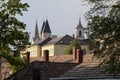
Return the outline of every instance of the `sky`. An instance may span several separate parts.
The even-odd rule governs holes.
[[[24,12],[23,16],[22,17],[18,17],[20,20],[24,22],[27,26],[26,30],[29,32],[30,32],[30,41],[33,36],[36,22],[37,20],[39,32],[40,32],[42,26],[43,20],[44,22],[47,18],[53,35],[63,36],[67,34],[72,35],[74,33],[74,29],[77,25],[79,21],[79,17],[81,17],[81,22],[84,28],[85,26],[86,28],[86,23],[87,23],[84,17],[84,15],[89,9],[90,8],[86,5],[83,5],[86,3],[82,1],[84,0],[22,0],[22,1],[27,3],[31,6],[29,7],[27,12]]]

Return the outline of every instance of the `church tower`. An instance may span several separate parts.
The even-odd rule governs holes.
[[[37,20],[36,22],[35,29],[33,38],[32,43],[32,44],[36,43],[40,40],[39,35],[38,29]]]
[[[46,37],[51,37],[51,32],[50,27],[47,19],[45,23],[44,21],[42,27],[40,34],[40,38],[43,39],[48,38]]]
[[[76,28],[75,27],[74,36],[76,39],[83,40],[84,38],[84,28],[81,24],[81,18],[79,18],[79,22]]]

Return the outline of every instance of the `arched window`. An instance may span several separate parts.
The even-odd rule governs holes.
[[[82,32],[80,30],[79,32],[79,36],[82,36]]]

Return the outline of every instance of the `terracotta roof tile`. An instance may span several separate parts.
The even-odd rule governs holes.
[[[68,71],[70,70],[78,64],[72,63],[64,63],[50,62],[46,63],[48,62],[36,61],[35,61],[29,64],[29,65],[17,72],[10,76],[7,80],[11,80],[9,79],[16,78],[12,80],[34,80],[32,79],[34,74],[32,74],[36,72],[33,72],[33,69],[38,69],[39,73],[40,72],[39,76],[40,74],[40,80],[49,80],[49,78],[53,78],[57,77],[61,75],[63,75]]]
[[[66,74],[60,77],[64,78],[68,78],[72,77],[80,79],[120,79],[120,74],[116,75],[112,74],[109,74],[105,72],[105,68],[103,67],[98,67],[98,66],[100,62],[98,59],[93,59],[91,53],[90,55],[86,55],[86,56],[86,61],[84,57],[84,62],[83,63],[78,65],[71,70],[66,73],[64,73]],[[87,57],[90,57],[89,60]]]

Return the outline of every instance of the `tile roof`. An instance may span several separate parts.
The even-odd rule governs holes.
[[[73,55],[61,55],[57,56],[50,56],[49,59],[50,62],[54,62],[67,63],[75,63],[75,60],[73,60]],[[83,58],[83,62],[87,62],[91,60],[92,56],[92,54],[85,54]],[[31,57],[30,59],[31,63],[33,61],[44,61],[43,57]]]
[[[42,57],[38,57],[32,58],[31,62],[30,64],[19,71],[15,73],[8,78],[6,79],[9,80],[32,80],[33,75],[31,74],[33,74],[32,70],[35,68],[39,68],[37,69],[41,71],[39,71],[41,75],[39,76],[41,76],[41,80],[49,80],[49,78],[55,78],[61,76],[59,75],[64,75],[66,72],[70,70],[74,67],[78,65],[78,64],[74,62],[73,57],[72,55],[62,55],[58,56],[52,56],[49,58],[50,62],[46,63],[48,62],[44,62]],[[84,62],[88,62],[92,56],[91,54],[86,54],[88,55],[84,55],[83,63]]]
[[[44,39],[43,39],[38,42],[31,45],[31,46],[38,45],[42,46],[49,42],[49,41],[53,39],[49,37],[48,37]]]
[[[80,45],[89,45],[90,41],[89,39],[85,39],[83,40],[79,40]]]
[[[100,62],[98,59],[92,59],[92,56],[91,59],[90,59],[85,62],[83,62],[83,63],[78,65],[71,70],[66,73],[64,73],[66,74],[60,77],[63,78],[69,78],[73,77],[71,78],[85,79],[85,80],[88,79],[109,79],[107,80],[112,79],[119,79],[120,80],[120,74],[116,75],[107,73],[105,72],[105,68],[103,67],[98,67],[98,66]]]
[[[36,61],[32,62],[27,66],[19,71],[15,73],[5,80],[33,80],[34,75],[37,73],[40,73],[36,75],[40,77],[40,80],[49,80],[49,78],[53,78],[58,77],[61,75],[63,75],[68,71],[70,70],[78,64],[72,63],[65,63],[51,62]],[[36,68],[36,72],[34,72],[35,70]]]
[[[65,36],[57,38],[55,38],[48,42],[48,44],[70,44],[73,39],[74,38],[68,35],[65,35]]]

